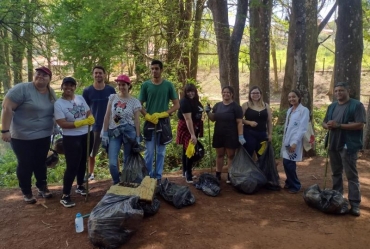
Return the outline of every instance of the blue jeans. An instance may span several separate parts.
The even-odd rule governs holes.
[[[301,188],[301,184],[297,176],[296,171],[296,162],[291,160],[285,159],[284,157],[283,162],[283,164],[287,179],[286,178],[285,184],[289,189],[290,190],[295,191],[299,191]]]
[[[146,145],[145,158],[146,167],[149,173],[149,174],[152,178],[161,179],[162,177],[163,168],[165,155],[166,151],[166,146],[160,144],[160,134],[157,133],[156,134],[154,130],[152,133],[152,137],[151,141],[145,140]],[[153,172],[153,159],[155,152],[155,144],[156,146],[156,159],[155,172]]]
[[[109,163],[110,174],[111,174],[113,180],[113,184],[116,184],[120,182],[119,175],[118,167],[117,163],[118,155],[122,145],[123,143],[124,151],[123,162],[123,166],[124,168],[126,163],[127,163],[130,156],[131,155],[132,145],[123,134],[122,134],[117,137],[110,137],[109,140],[109,147],[108,151]],[[131,125],[127,125],[124,130],[126,135],[134,141],[135,141],[136,134],[135,127]]]

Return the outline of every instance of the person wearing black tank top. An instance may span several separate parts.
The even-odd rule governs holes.
[[[266,141],[272,141],[272,117],[271,110],[268,104],[264,103],[262,97],[261,90],[258,86],[254,86],[250,88],[248,97],[249,101],[243,104],[242,107],[243,115],[244,117],[242,121],[243,123],[243,134],[246,142],[243,146],[251,157],[253,156],[254,152],[256,152],[257,156],[261,156],[257,153],[261,146],[261,142]]]

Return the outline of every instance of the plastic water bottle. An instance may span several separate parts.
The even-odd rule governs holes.
[[[83,232],[84,231],[84,227],[83,218],[81,214],[79,213],[77,213],[76,216],[75,220],[75,224],[76,232],[79,233]]]

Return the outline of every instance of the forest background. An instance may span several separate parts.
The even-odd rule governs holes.
[[[237,0],[233,1],[219,0],[162,0],[158,1],[148,0],[98,0],[94,1],[80,0],[30,0],[3,0],[0,9],[0,100],[13,85],[33,80],[34,68],[44,65],[53,70],[52,86],[58,91],[62,77],[74,76],[79,83],[78,94],[86,86],[92,83],[91,69],[95,64],[103,65],[108,71],[106,82],[111,82],[114,77],[122,73],[128,74],[134,82],[133,95],[137,95],[141,82],[150,78],[148,66],[152,59],[157,58],[165,61],[165,77],[173,82],[181,97],[183,87],[187,82],[198,85],[204,104],[219,102],[221,86],[231,85],[236,89],[235,102],[245,102],[249,86],[258,85],[263,91],[263,99],[273,107],[274,131],[273,141],[275,156],[279,156],[284,116],[288,105],[286,97],[289,89],[298,88],[304,93],[303,103],[311,110],[316,134],[316,146],[312,155],[325,155],[322,143],[325,134],[320,125],[326,110],[326,105],[333,99],[332,90],[334,82],[347,81],[351,84],[351,96],[367,104],[370,93],[367,74],[370,69],[369,45],[370,37],[370,2],[366,0],[274,0]],[[17,180],[15,175],[16,161],[9,145],[0,141],[0,186],[17,186]],[[167,147],[166,170],[179,170],[181,147],[173,143]],[[205,137],[201,139],[207,149],[207,155],[198,167],[208,167],[214,162],[209,142],[213,132],[212,125],[205,125]],[[58,167],[48,170],[49,182],[61,182],[65,166],[64,159],[61,155]],[[109,178],[106,155],[100,150],[97,171],[100,179]],[[176,131],[176,117],[173,117],[172,128],[175,137]],[[369,146],[369,135],[365,135],[365,149]]]

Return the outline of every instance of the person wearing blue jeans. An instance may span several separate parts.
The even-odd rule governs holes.
[[[129,77],[125,75],[119,75],[116,80],[119,93],[110,95],[103,125],[102,144],[103,147],[108,148],[109,166],[111,175],[113,180],[113,184],[116,184],[120,182],[117,158],[122,145],[124,146],[124,151],[123,170],[131,154],[133,143],[140,143],[140,126],[139,117],[141,106],[140,101],[129,94],[129,91],[132,87]]]
[[[150,67],[152,78],[144,82],[141,86],[139,97],[142,106],[145,102],[145,108],[142,108],[141,112],[147,122],[144,124],[144,135],[146,142],[146,147],[145,158],[147,170],[152,177],[157,179],[160,182],[162,175],[165,153],[165,143],[159,137],[161,129],[158,129],[158,124],[165,123],[169,125],[168,117],[180,107],[177,93],[173,85],[170,81],[163,79],[161,75],[163,71],[163,63],[158,60],[153,60]],[[153,160],[155,151],[157,159],[155,163],[156,172],[153,172]],[[169,109],[169,103],[171,99],[173,105]],[[151,126],[150,130],[145,128],[146,126]],[[155,143],[157,148],[156,151],[155,149]]]

